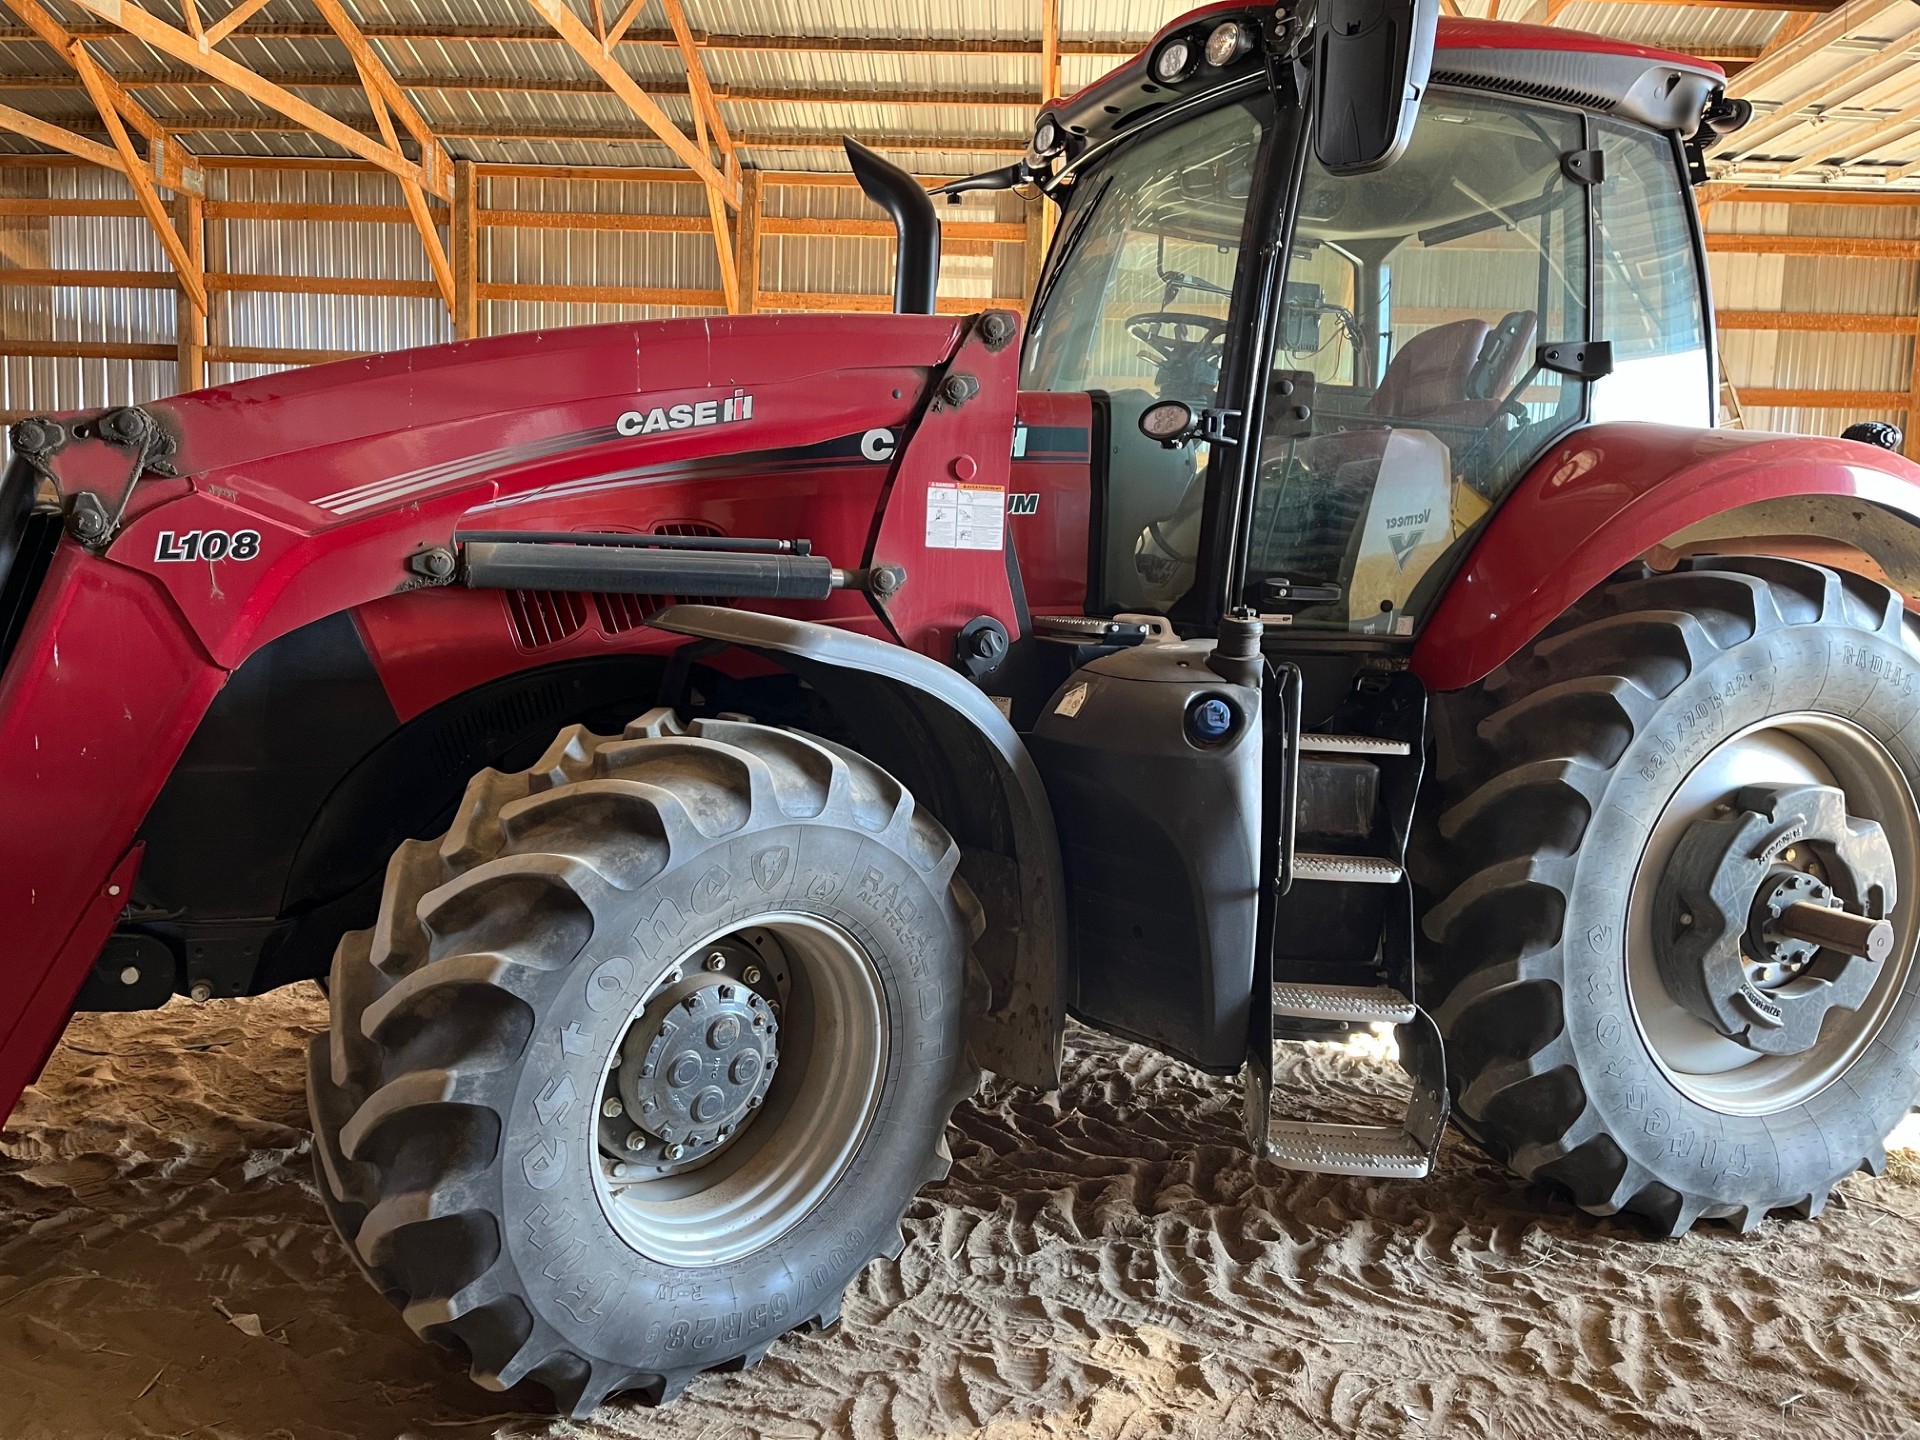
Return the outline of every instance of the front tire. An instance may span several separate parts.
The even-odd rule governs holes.
[[[391,861],[377,927],[344,938],[332,967],[332,1030],[312,1045],[308,1077],[321,1191],[353,1258],[423,1337],[467,1350],[476,1382],[500,1390],[531,1377],[576,1416],[629,1389],[658,1404],[701,1371],[755,1362],[783,1331],[836,1320],[843,1288],[873,1257],[898,1255],[905,1204],[949,1165],[943,1126],[979,1076],[964,1056],[964,1001],[978,910],[956,875],[958,847],[893,779],[860,756],[814,738],[739,722],[697,721],[684,733],[668,711],[651,712],[614,739],[571,728],[529,772],[476,776],[445,839],[406,844]]]
[[[1458,1123],[1523,1177],[1555,1184],[1591,1213],[1638,1212],[1672,1235],[1706,1216],[1749,1230],[1777,1207],[1814,1215],[1843,1176],[1884,1168],[1883,1141],[1920,1094],[1920,893],[1920,757],[1920,672],[1899,599],[1883,586],[1796,561],[1718,556],[1604,585],[1478,687],[1435,697],[1437,773],[1414,859],[1423,902],[1423,984],[1445,1037]],[[1746,814],[1762,797],[1798,786],[1844,791],[1849,822],[1880,827],[1897,872],[1893,951],[1820,1017],[1818,1040],[1785,1054],[1761,1053],[1767,1035],[1702,1018],[1704,981],[1685,968],[1692,907],[1670,899],[1689,830]],[[1819,990],[1808,978],[1754,962],[1746,974],[1781,995]],[[1733,929],[1741,955],[1762,945]]]

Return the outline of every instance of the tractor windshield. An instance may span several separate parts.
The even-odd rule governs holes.
[[[1140,553],[1141,536],[1202,488],[1209,453],[1204,442],[1167,449],[1141,435],[1137,419],[1148,405],[1169,398],[1187,401],[1197,412],[1216,404],[1243,228],[1260,152],[1271,122],[1272,101],[1263,94],[1145,134],[1079,175],[1062,214],[1053,263],[1038,294],[1023,361],[1022,389],[1093,392],[1108,411],[1109,444],[1090,607],[1110,611],[1165,609],[1171,572],[1156,555]]]

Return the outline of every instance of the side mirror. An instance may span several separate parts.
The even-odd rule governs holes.
[[[1430,75],[1439,15],[1439,0],[1319,0],[1300,81],[1311,111],[1315,158],[1332,175],[1351,176],[1382,169],[1400,158],[1409,143]]]

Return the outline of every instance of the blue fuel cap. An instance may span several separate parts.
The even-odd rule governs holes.
[[[1201,697],[1190,704],[1185,718],[1189,736],[1196,744],[1208,746],[1219,744],[1231,734],[1235,725],[1235,715],[1231,706],[1223,699],[1216,697]]]

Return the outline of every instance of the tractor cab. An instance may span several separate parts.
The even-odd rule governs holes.
[[[1574,426],[1613,418],[1711,426],[1716,394],[1703,254],[1687,189],[1691,155],[1724,77],[1695,61],[1582,37],[1581,88],[1548,82],[1566,59],[1567,35],[1534,27],[1440,22],[1429,74],[1412,78],[1397,154],[1360,174],[1326,154],[1314,122],[1321,50],[1312,38],[1335,18],[1227,6],[1171,26],[1133,65],[1040,116],[1030,161],[1051,172],[1043,185],[1061,205],[1057,238],[1035,302],[1021,376],[1023,389],[1091,391],[1108,424],[1092,609],[1171,614],[1207,629],[1223,610],[1243,606],[1297,629],[1412,638],[1484,519],[1540,455]]]
[[[1217,6],[1169,27],[1131,66],[1040,115],[1025,168],[1061,209],[1023,350],[1022,389],[1089,394],[1095,417],[1087,617],[1035,618],[1040,636],[1084,642],[1087,620],[1116,622],[1099,638],[1144,640],[1128,650],[1079,645],[1074,668],[1036,717],[1030,742],[1054,803],[1072,895],[1077,1014],[1216,1070],[1247,1075],[1249,1137],[1286,1165],[1363,1174],[1424,1174],[1447,1112],[1441,1034],[1417,1002],[1413,898],[1404,868],[1427,756],[1426,691],[1408,669],[1413,643],[1490,516],[1541,457],[1579,426],[1621,418],[1710,427],[1717,397],[1703,252],[1687,184],[1723,116],[1719,71],[1675,55],[1524,26],[1438,21],[1433,0],[1347,0],[1278,10]],[[1312,1038],[1362,1022],[1396,1023],[1416,1091],[1399,1126],[1327,1125],[1268,1117],[1273,1038]]]

